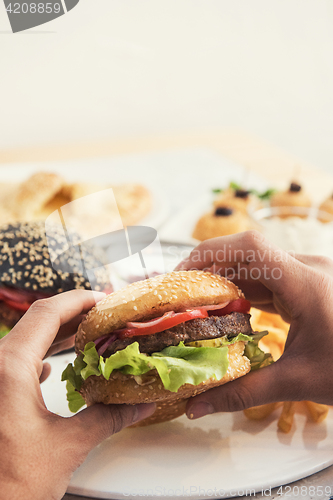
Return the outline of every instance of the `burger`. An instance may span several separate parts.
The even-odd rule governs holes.
[[[80,236],[73,232],[67,233],[67,238],[61,225],[48,225],[47,236],[45,229],[45,222],[17,222],[0,226],[0,338],[4,336],[19,320],[35,300],[52,296],[62,292],[74,289],[91,289],[90,282],[87,269],[97,269],[94,279],[94,289],[108,292],[112,291],[107,271],[103,266],[103,258],[98,254],[96,249],[87,245],[80,245]],[[67,243],[69,238],[71,244]]]
[[[81,323],[76,336],[76,348],[77,356],[73,364],[69,364],[62,374],[62,380],[67,381],[67,397],[71,411],[78,411],[85,403],[89,406],[96,403],[113,404],[132,404],[156,402],[157,407],[154,414],[139,424],[144,425],[170,420],[184,414],[187,399],[213,387],[229,382],[271,362],[270,355],[263,353],[257,346],[264,333],[253,333],[250,323],[250,304],[235,284],[220,276],[201,271],[178,271],[137,282],[109,295],[95,306]]]

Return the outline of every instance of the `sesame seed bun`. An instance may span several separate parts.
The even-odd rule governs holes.
[[[126,322],[147,320],[160,316],[169,311],[181,311],[195,307],[218,304],[244,297],[242,292],[231,282],[217,275],[201,271],[181,271],[170,273],[132,284],[123,289],[111,294],[93,308],[79,327],[76,337],[76,352],[83,350],[86,343],[96,340],[100,337],[126,326]],[[184,384],[175,392],[165,389],[157,371],[153,369],[140,376],[125,375],[118,370],[112,372],[109,381],[102,376],[90,376],[84,381],[80,391],[88,406],[98,403],[111,404],[134,404],[152,402],[157,402],[156,412],[150,417],[136,425],[147,425],[173,419],[184,413],[187,399],[211,388],[228,382],[246,374],[250,371],[250,361],[244,354],[245,342],[237,342],[228,346],[228,356],[229,364],[227,372],[221,380],[211,378],[198,385]]]
[[[136,404],[141,403],[156,402],[157,406],[155,413],[148,418],[135,425],[140,426],[171,420],[180,416],[185,412],[186,403],[189,398],[212,388],[226,383],[247,374],[250,370],[250,362],[247,357],[243,356],[245,346],[244,342],[238,342],[228,346],[228,354],[229,366],[227,372],[222,379],[218,380],[212,378],[203,382],[198,385],[185,384],[175,393],[165,389],[159,376],[156,370],[152,370],[139,377],[135,377],[130,375],[125,375],[118,371],[114,371],[111,375],[109,381],[102,377],[91,376],[84,382],[80,392],[83,396],[88,406],[98,403],[111,404]]]
[[[85,344],[96,340],[103,335],[125,327],[127,322],[149,320],[160,316],[169,311],[179,312],[185,309],[206,305],[212,305],[244,297],[243,293],[233,283],[222,277],[211,273],[193,270],[173,272],[131,284],[124,288],[109,295],[95,306],[88,314],[86,318],[80,325],[76,337],[76,348],[77,352],[84,349]]]
[[[81,240],[79,236],[71,232],[70,237],[73,246],[69,247],[67,239],[62,226],[54,225],[48,227],[48,239],[45,232],[45,222],[17,222],[0,226],[0,285],[21,289],[30,292],[36,292],[52,295],[74,289],[91,289],[91,285],[86,272],[81,264],[83,260],[85,269],[99,269],[95,274],[97,284],[94,288],[98,290],[110,289],[110,283],[107,271],[103,267],[103,261],[94,248],[86,246],[79,247],[78,244]]]

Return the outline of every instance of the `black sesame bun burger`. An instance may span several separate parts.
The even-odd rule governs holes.
[[[107,273],[102,267],[103,263],[93,248],[75,246],[80,240],[79,236],[71,232],[70,239],[73,245],[69,246],[61,225],[48,226],[48,237],[45,232],[45,222],[17,222],[0,227],[0,338],[6,334],[19,320],[35,300],[51,296],[66,291],[74,289],[92,289],[85,268],[100,268],[96,277],[97,283],[95,289],[109,292],[112,291]]]
[[[187,399],[210,388],[226,383],[248,373],[252,369],[270,363],[269,356],[258,349],[258,342],[264,334],[254,334],[250,324],[250,304],[239,289],[231,282],[217,275],[200,271],[178,271],[131,284],[123,289],[109,295],[92,309],[80,325],[76,337],[76,347],[77,357],[73,365],[68,365],[61,378],[67,381],[69,408],[76,412],[83,404],[92,405],[96,403],[115,404],[132,404],[156,402],[157,408],[155,414],[139,424],[144,425],[173,419],[184,413]]]

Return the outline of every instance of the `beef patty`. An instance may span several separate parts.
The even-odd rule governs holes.
[[[189,320],[174,327],[155,334],[136,336],[124,339],[117,339],[107,349],[103,356],[107,357],[119,350],[123,349],[134,342],[138,342],[139,346],[140,352],[149,354],[154,352],[158,352],[167,347],[178,345],[181,341],[185,343],[200,340],[212,339],[224,336],[232,337],[240,333],[249,335],[253,333],[250,323],[250,315],[237,312],[232,313],[224,316],[211,316],[206,318]]]
[[[9,306],[7,306],[4,302],[0,301],[0,324],[2,324],[9,328],[13,328],[20,319],[24,314],[25,311],[21,311],[14,309]]]

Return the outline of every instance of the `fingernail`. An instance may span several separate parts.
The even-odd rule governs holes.
[[[150,416],[155,412],[156,408],[156,404],[154,403],[145,403],[147,404],[142,403],[144,404],[139,404],[135,406],[135,409],[133,417],[133,423],[135,423],[146,418]]]
[[[192,420],[203,417],[203,416],[214,413],[214,409],[213,407],[210,403],[206,402],[197,402],[199,403],[194,403],[187,411],[187,417]]]

